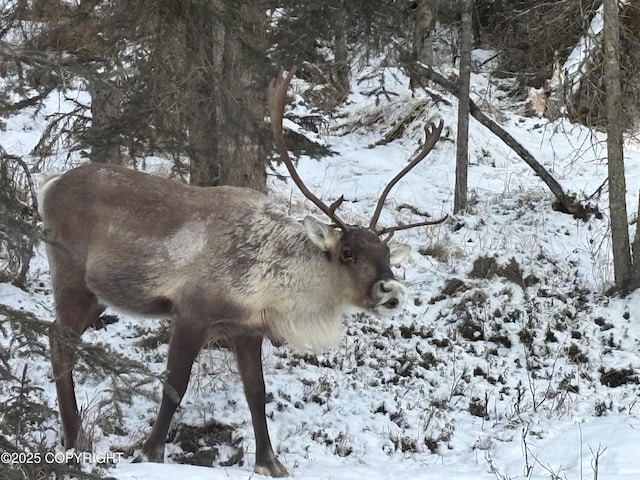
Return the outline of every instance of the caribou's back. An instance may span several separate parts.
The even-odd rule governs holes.
[[[219,221],[230,224],[256,212],[262,206],[268,203],[266,196],[252,189],[229,187],[192,188],[179,182],[117,166],[89,163],[71,170],[59,176],[51,178],[43,185],[41,212],[46,226],[50,217],[60,222],[81,222],[97,240],[104,240],[99,235],[106,232],[110,238],[127,235],[131,236],[143,234],[147,238],[167,239],[191,223]],[[64,236],[64,229],[57,229],[58,225],[52,225],[53,234]],[[55,198],[55,202],[46,201],[51,197]]]
[[[230,335],[238,328],[250,326],[277,340],[284,340],[301,349],[313,339],[319,348],[336,343],[340,338],[339,318],[345,305],[341,295],[345,290],[336,276],[327,282],[331,267],[321,251],[312,245],[301,225],[288,217],[264,195],[251,189],[224,186],[201,188],[190,187],[175,181],[115,166],[87,164],[48,181],[42,193],[42,214],[49,241],[49,251],[55,283],[56,264],[83,270],[87,287],[106,305],[135,314],[153,316],[186,314],[185,309],[200,307],[203,317],[217,319],[218,336],[222,322]]]

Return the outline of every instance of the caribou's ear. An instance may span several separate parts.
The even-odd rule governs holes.
[[[341,237],[341,232],[311,216],[306,216],[303,222],[309,239],[319,248],[324,251],[328,251],[338,243]]]
[[[390,263],[394,266],[398,266],[402,264],[409,256],[411,248],[409,245],[405,245],[396,243],[389,243],[388,246],[390,250]]]

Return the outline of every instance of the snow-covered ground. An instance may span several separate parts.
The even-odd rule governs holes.
[[[640,292],[623,299],[605,297],[602,293],[612,280],[606,190],[589,201],[599,206],[604,218],[583,222],[551,209],[552,196],[530,168],[473,118],[470,127],[470,213],[454,216],[441,225],[400,232],[395,237],[413,247],[410,262],[395,272],[409,289],[403,314],[386,320],[358,314],[345,319],[347,334],[339,347],[317,356],[299,356],[284,347],[264,346],[270,432],[277,454],[294,478],[305,479],[570,479],[640,479]],[[419,148],[425,122],[442,117],[446,125],[442,137],[428,157],[393,189],[379,223],[421,220],[407,205],[438,218],[452,210],[454,182],[456,98],[443,94],[452,105],[436,104],[428,94],[411,95],[404,76],[387,69],[385,84],[391,96],[377,98],[363,94],[378,86],[377,80],[359,81],[371,72],[357,73],[349,101],[324,123],[320,133],[305,132],[339,154],[318,160],[301,157],[298,170],[311,189],[329,203],[344,193],[343,215],[351,222],[367,223],[384,185]],[[254,443],[249,414],[229,351],[203,350],[187,393],[173,423],[201,426],[213,420],[232,428],[231,445],[219,446],[218,466],[204,467],[176,463],[183,452],[175,443],[167,444],[167,464],[131,464],[132,456],[125,456],[107,473],[120,480],[227,479],[252,479]],[[524,105],[508,100],[504,80],[493,80],[487,70],[473,74],[475,101],[519,141],[558,179],[565,190],[584,198],[595,192],[606,178],[605,135],[562,120],[554,122],[522,116]],[[103,342],[162,373],[166,345],[149,350],[137,341],[162,324],[158,321],[121,317],[119,322],[84,335],[85,342]],[[95,428],[94,453],[126,448],[145,439],[159,403],[137,394],[123,412],[120,435]],[[0,302],[52,320],[53,312],[46,261],[41,248],[32,262],[30,293],[0,283]],[[45,125],[44,115],[69,107],[64,98],[53,94],[35,117],[26,113],[7,119],[7,131],[0,133],[4,149],[27,156]],[[108,396],[113,380],[82,375],[75,389],[89,421],[99,426],[101,417],[112,418],[100,401]],[[271,193],[291,206],[292,216],[320,215],[292,185],[271,177]],[[640,147],[630,140],[625,149],[629,212],[635,211],[640,183]],[[29,371],[55,408],[55,394],[47,362],[29,365]],[[411,112],[418,112],[400,138],[380,147],[375,145],[393,126]],[[66,151],[46,164],[53,170],[62,169]],[[292,114],[308,113],[303,104],[295,103]],[[245,453],[240,464],[229,460],[240,451]],[[476,59],[488,58],[489,52],[475,51]],[[294,88],[303,93],[303,84],[294,82]]]

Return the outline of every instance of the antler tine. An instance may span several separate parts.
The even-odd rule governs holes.
[[[382,193],[370,222],[369,229],[379,234],[392,231],[409,228],[416,226],[429,225],[433,223],[423,223],[413,224],[407,226],[386,228],[379,232],[375,229],[386,198],[390,191],[396,183],[422,160],[423,160],[432,149],[438,140],[443,128],[443,122],[441,119],[437,127],[433,122],[425,126],[425,142],[420,153],[392,179],[385,188]],[[446,217],[440,220],[442,221],[446,220]],[[434,223],[441,223],[439,221]]]
[[[435,220],[426,221],[413,223],[405,225],[400,225],[392,227],[386,227],[376,232],[379,236],[387,233],[390,235],[385,239],[385,243],[390,239],[394,232],[398,231],[417,227],[424,226],[434,225],[443,223],[448,217],[446,213],[441,219]]]
[[[346,224],[335,215],[335,210],[342,201],[342,197],[330,207],[325,204],[308,189],[298,174],[288,152],[283,132],[283,118],[287,92],[289,84],[295,73],[296,69],[292,68],[283,80],[281,72],[276,79],[272,79],[268,88],[268,97],[272,130],[276,149],[280,156],[294,182],[303,194],[310,200],[334,222],[340,229],[347,230]]]

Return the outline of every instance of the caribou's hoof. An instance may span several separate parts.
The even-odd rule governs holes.
[[[153,453],[143,450],[133,459],[132,463],[150,462],[159,463],[164,463],[164,451],[159,452],[153,452]]]
[[[280,462],[276,457],[275,459],[267,464],[256,464],[254,468],[254,472],[258,474],[267,476],[276,477],[288,477],[289,475],[287,470]]]

